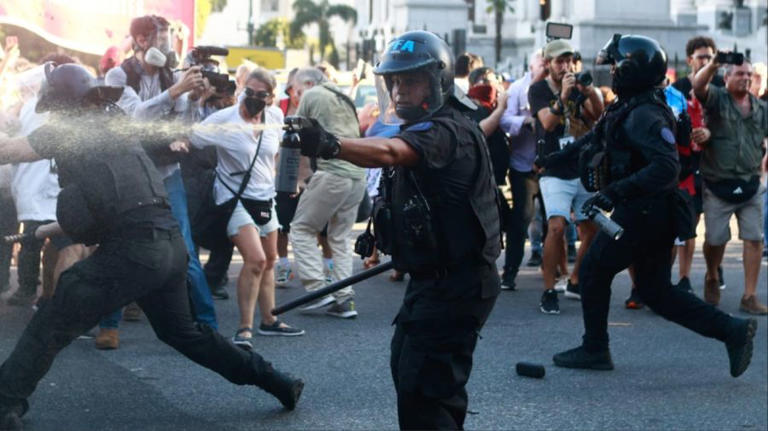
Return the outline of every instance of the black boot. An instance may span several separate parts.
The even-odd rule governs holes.
[[[568,368],[574,368],[600,370],[613,370],[613,365],[609,349],[596,352],[589,352],[582,346],[579,347],[559,353],[553,356],[553,361],[556,366]]]
[[[305,383],[300,379],[294,378],[288,374],[272,369],[263,378],[263,383],[258,385],[263,389],[277,398],[287,410],[294,410],[302,392]]]
[[[14,401],[0,397],[0,431],[18,431],[23,429],[21,418],[27,411],[29,406],[26,400]]]
[[[750,363],[753,351],[753,338],[757,329],[757,320],[753,318],[747,319],[737,319],[736,327],[726,343],[730,366],[730,372],[733,377],[738,377],[746,370]]]

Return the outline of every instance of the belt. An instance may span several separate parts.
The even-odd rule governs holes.
[[[449,275],[464,271],[476,271],[482,268],[490,268],[491,265],[484,262],[475,262],[460,264],[456,264],[443,267],[426,267],[408,271],[410,278],[417,281],[428,280],[437,280],[445,278]]]
[[[113,235],[116,237],[129,240],[133,239],[148,240],[167,239],[171,239],[182,236],[180,232],[177,228],[171,229],[164,229],[152,227],[140,227],[130,227],[116,231]]]

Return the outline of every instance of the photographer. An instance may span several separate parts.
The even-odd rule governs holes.
[[[581,260],[595,233],[595,226],[581,210],[582,205],[590,196],[578,179],[576,165],[573,160],[549,164],[546,159],[549,154],[562,150],[588,131],[592,123],[597,120],[603,110],[602,98],[591,83],[578,82],[573,72],[573,49],[567,41],[558,39],[548,43],[544,49],[544,57],[548,75],[545,79],[531,85],[528,94],[531,112],[535,113],[538,144],[537,156],[539,167],[543,169],[539,182],[547,219],[547,235],[545,239],[542,269],[544,281],[544,291],[541,298],[540,311],[549,314],[559,314],[559,301],[554,287],[557,266],[565,257],[564,231],[573,211],[581,242],[574,268],[566,285],[566,296],[579,299],[578,273]]]
[[[161,17],[151,15],[132,19],[130,33],[133,40],[134,56],[108,72],[105,78],[106,85],[122,87],[124,91],[117,103],[133,120],[146,122],[146,127],[150,129],[158,127],[157,122],[165,123],[174,121],[178,118],[194,114],[196,107],[188,102],[187,93],[194,89],[204,87],[200,66],[191,67],[176,79],[172,69],[176,67],[175,54],[170,48],[171,38],[168,21]],[[166,145],[159,145],[155,142],[147,142],[153,149],[148,152],[162,176],[174,217],[178,220],[189,255],[188,278],[189,292],[194,316],[198,322],[218,329],[211,293],[193,243],[187,207],[187,200],[178,162],[179,155],[169,154]],[[105,337],[117,340],[117,319],[112,316],[111,322],[105,324]]]
[[[252,345],[254,311],[258,300],[261,314],[261,323],[258,329],[258,334],[291,336],[302,335],[305,331],[285,325],[269,313],[275,306],[274,264],[277,258],[277,230],[279,225],[273,204],[275,194],[274,175],[275,160],[281,136],[282,112],[271,104],[274,97],[275,79],[265,70],[257,67],[249,74],[239,103],[214,113],[195,128],[189,139],[191,144],[198,148],[215,146],[218,160],[213,191],[216,205],[222,205],[233,199],[238,199],[227,222],[226,233],[243,257],[243,264],[237,282],[237,297],[240,314],[239,328],[233,338],[233,343],[251,349]],[[267,215],[256,213],[246,204],[255,201],[267,203]],[[277,128],[270,128],[259,131],[253,128],[258,125],[277,125]]]
[[[707,267],[704,290],[704,300],[713,305],[719,305],[720,294],[717,270],[722,261],[726,245],[731,236],[729,224],[731,218],[735,213],[738,222],[739,238],[743,241],[744,289],[739,310],[752,314],[768,315],[768,307],[758,301],[756,291],[761,262],[763,225],[762,198],[765,188],[760,182],[761,162],[764,155],[763,141],[768,135],[768,106],[748,92],[752,75],[752,65],[745,59],[742,64],[725,64],[725,88],[710,86],[710,81],[721,65],[717,54],[711,62],[701,69],[694,78],[693,87],[695,95],[703,105],[708,127],[712,134],[710,139],[703,147],[701,162],[701,172],[704,180],[703,201],[706,228],[704,250]]]
[[[671,288],[670,275],[672,246],[676,236],[685,239],[692,237],[693,216],[688,203],[677,188],[677,176],[680,169],[676,151],[675,118],[658,86],[664,81],[667,64],[666,54],[655,40],[643,36],[615,34],[598,55],[598,64],[611,64],[612,85],[620,99],[606,111],[587,139],[581,141],[580,172],[584,185],[597,192],[582,206],[584,212],[613,211],[611,218],[624,228],[624,234],[617,239],[600,230],[584,258],[581,273],[584,332],[581,346],[554,355],[553,362],[559,367],[610,370],[614,368],[609,348],[608,319],[612,281],[616,274],[633,265],[635,270],[638,293],[645,304],[662,317],[703,335],[724,342],[729,358],[731,375],[736,378],[746,370],[751,359],[757,320],[734,318],[686,291]]]

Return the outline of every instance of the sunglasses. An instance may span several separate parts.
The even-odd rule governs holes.
[[[271,97],[274,95],[270,92],[268,91],[256,91],[250,88],[246,88],[245,93],[246,97],[249,97],[261,99],[266,99]]]

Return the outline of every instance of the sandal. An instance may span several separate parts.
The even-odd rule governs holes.
[[[252,332],[252,328],[248,327],[242,327],[237,330],[233,338],[232,337],[232,342],[237,346],[249,351],[253,349],[252,342],[251,344],[252,337],[245,337],[240,334],[247,332]]]
[[[363,264],[364,269],[369,269],[376,266],[380,263],[380,260],[378,259],[366,258]]]
[[[404,278],[405,274],[401,272],[397,271],[394,271],[389,277],[390,281],[396,282],[400,282],[404,280]]]

